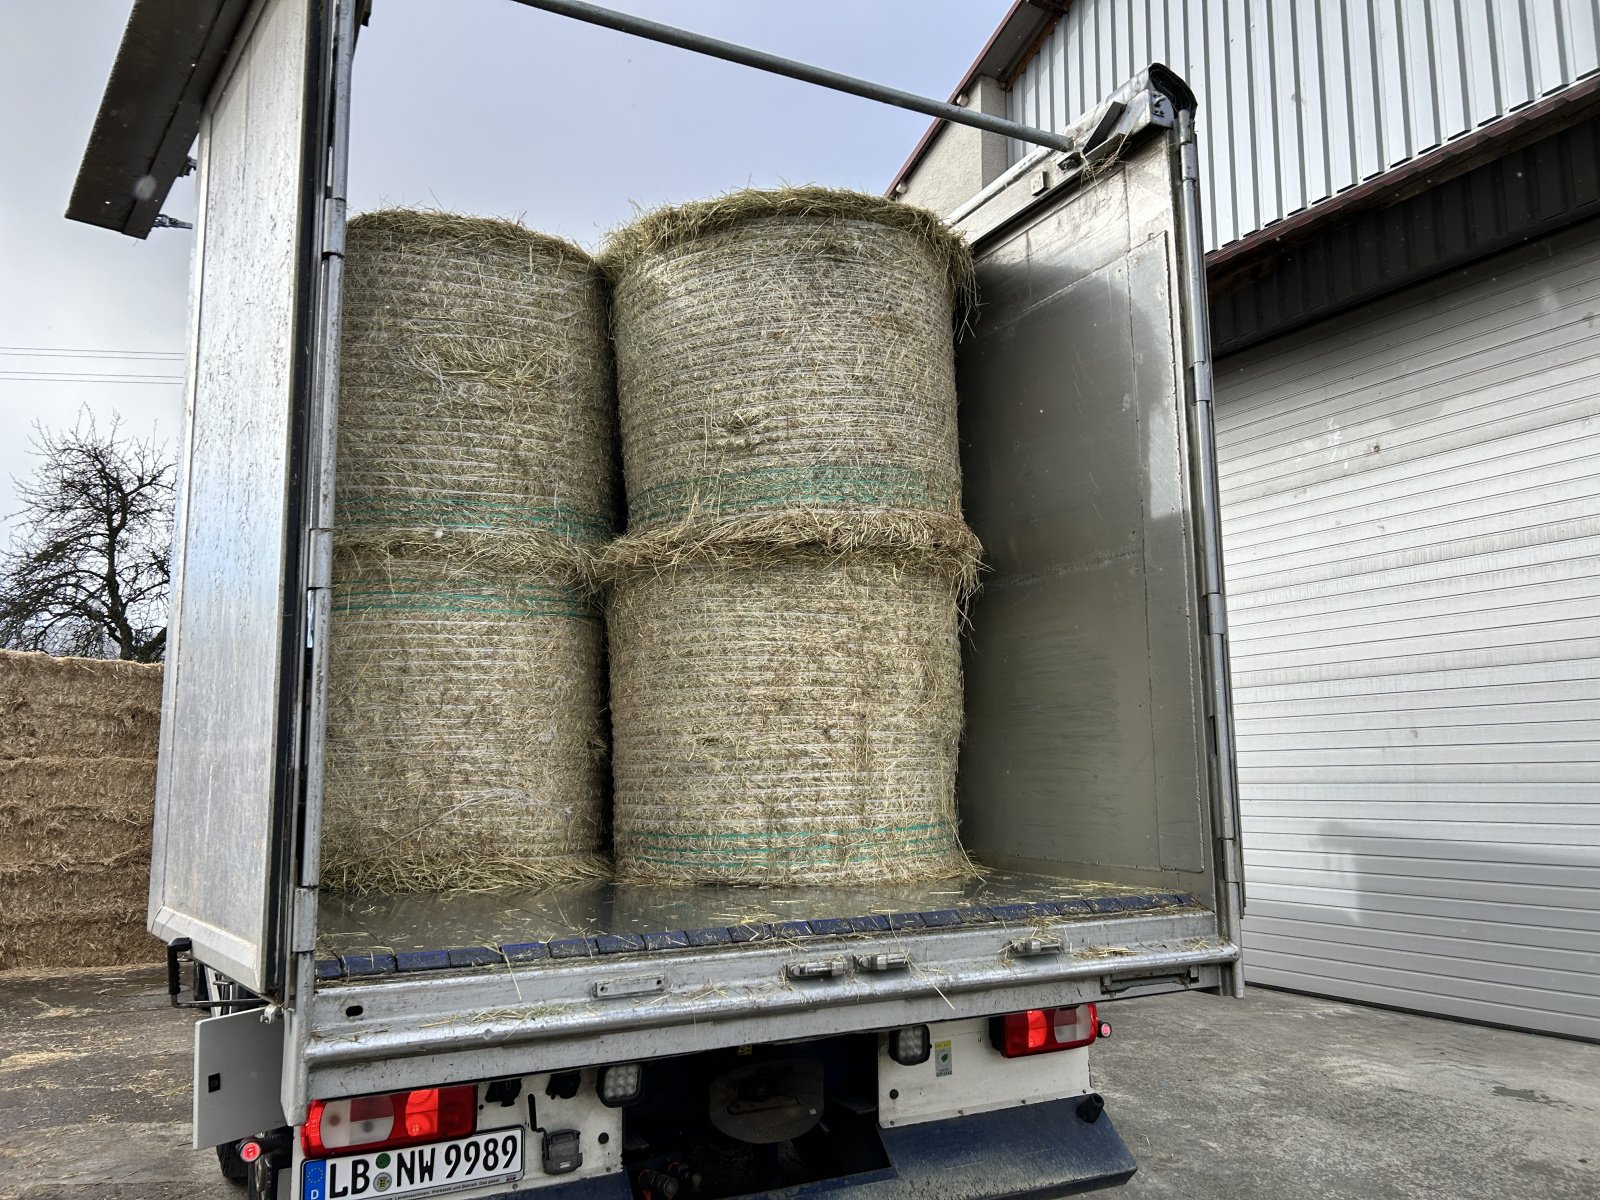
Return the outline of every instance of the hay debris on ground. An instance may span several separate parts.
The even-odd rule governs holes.
[[[806,509],[961,515],[953,346],[956,305],[971,287],[972,264],[965,242],[932,214],[870,195],[819,188],[794,189],[751,191],[652,213],[612,236],[601,262],[612,277],[618,388],[631,534],[658,524],[680,524]]]
[[[602,626],[588,594],[561,568],[547,575],[498,576],[446,558],[399,558],[341,553],[337,558],[332,619],[322,852],[322,882],[333,889],[403,891],[546,884],[604,876],[608,869],[601,850],[606,739],[602,715]]]
[[[507,221],[412,210],[385,210],[354,218],[347,234],[337,466],[337,524],[348,535],[385,536],[405,531],[446,541],[478,533],[477,553],[505,553],[507,569],[520,569],[539,556],[539,539],[599,542],[613,532],[617,485],[614,408],[605,280],[592,258],[577,246]]]
[[[954,777],[962,717],[958,624],[961,584],[952,574],[865,553],[820,556],[797,552],[769,556],[760,566],[689,560],[658,570],[618,570],[609,617],[613,725],[614,833],[619,877],[637,882],[882,883],[971,873],[956,836]]]

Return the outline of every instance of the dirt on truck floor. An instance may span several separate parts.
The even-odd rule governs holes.
[[[1168,1200],[1593,1200],[1600,1195],[1600,1047],[1255,989],[1243,1003],[1187,994],[1115,1003],[1101,1010],[1116,1032],[1094,1051],[1094,1080],[1141,1170],[1121,1196]],[[168,1008],[162,971],[130,968],[107,971],[0,973],[0,1200],[240,1200],[243,1193],[221,1181],[213,1154],[189,1150],[191,1014]]]

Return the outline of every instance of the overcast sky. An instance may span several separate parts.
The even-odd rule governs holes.
[[[501,0],[378,0],[356,56],[351,180],[353,212],[398,203],[514,217],[592,247],[633,211],[748,185],[816,183],[880,191],[926,127],[925,118],[580,24]],[[162,380],[182,374],[191,235],[158,229],[143,243],[61,217],[132,0],[4,1],[6,37],[0,41],[0,432],[0,519],[16,510],[11,477],[29,472],[32,425],[70,426],[85,407],[102,423],[119,413],[130,432],[180,440],[182,388]],[[1005,0],[613,0],[612,6],[943,99],[1006,12]],[[191,217],[191,183],[180,179],[164,211]]]

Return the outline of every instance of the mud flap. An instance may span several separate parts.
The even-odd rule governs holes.
[[[193,1121],[193,1147],[201,1149],[282,1127],[287,1124],[282,1112],[280,1093],[285,1022],[264,1022],[259,1008],[199,1020],[195,1026]]]

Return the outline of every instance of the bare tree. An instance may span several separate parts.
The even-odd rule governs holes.
[[[159,661],[164,653],[175,469],[168,449],[152,440],[124,439],[118,419],[103,436],[91,417],[83,416],[70,432],[53,433],[37,425],[33,442],[40,465],[30,481],[15,481],[22,506],[9,549],[0,554],[0,644],[15,649],[140,661]]]

